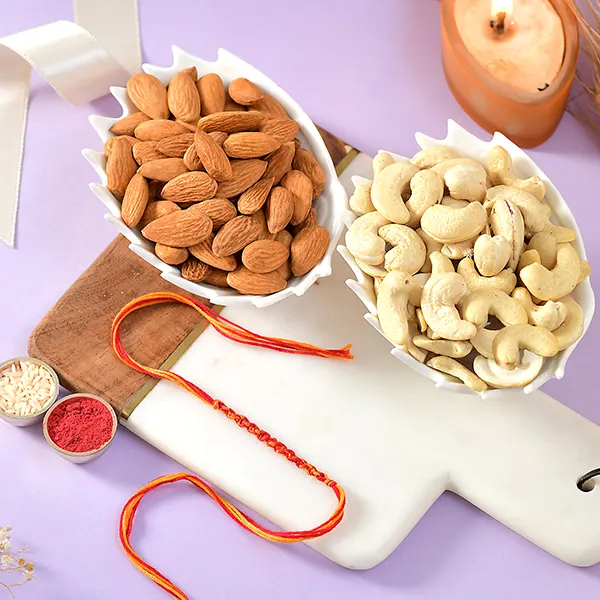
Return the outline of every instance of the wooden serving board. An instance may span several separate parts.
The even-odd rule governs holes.
[[[148,292],[164,292],[183,293],[181,289],[160,278],[160,272],[129,250],[129,242],[120,235],[101,254],[87,270],[79,277],[38,325],[30,336],[28,349],[30,356],[43,360],[54,367],[63,386],[72,392],[85,392],[97,394],[107,400],[124,419],[156,381],[137,372],[118,361],[110,345],[110,328],[115,315],[128,302]],[[161,305],[137,312],[127,319],[122,328],[123,342],[133,355],[144,364],[155,368],[164,365],[166,369],[205,328],[206,324],[196,311],[183,309],[178,306]],[[356,151],[328,132],[319,128],[321,134],[336,166],[342,165],[345,158],[355,155]],[[122,412],[130,401],[129,411]]]

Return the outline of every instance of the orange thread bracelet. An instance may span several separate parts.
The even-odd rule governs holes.
[[[156,304],[167,303],[180,303],[194,308],[223,336],[240,343],[287,353],[349,360],[353,358],[350,352],[350,345],[343,348],[330,350],[291,340],[263,336],[252,332],[230,321],[200,302],[188,297],[170,293],[155,293],[142,296],[127,304],[116,316],[112,326],[111,335],[113,349],[121,361],[139,372],[170,381],[187,390],[252,434],[260,441],[307,473],[332,489],[338,500],[337,507],[328,520],[311,530],[282,532],[270,530],[259,524],[219,495],[212,487],[195,475],[180,473],[159,477],[137,491],[126,503],[121,513],[119,534],[121,543],[128,557],[137,568],[173,597],[179,600],[189,600],[188,596],[167,578],[141,558],[133,548],[130,541],[135,516],[141,500],[149,492],[163,485],[180,481],[188,481],[204,492],[221,507],[226,514],[241,526],[255,535],[274,542],[291,543],[318,538],[332,531],[341,521],[344,515],[346,498],[343,488],[264,430],[181,376],[175,373],[145,366],[134,360],[125,350],[120,335],[120,327],[125,318],[136,310]]]

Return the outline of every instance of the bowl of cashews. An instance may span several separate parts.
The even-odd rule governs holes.
[[[393,345],[392,354],[445,390],[491,398],[520,390],[529,394],[551,378],[562,378],[569,357],[588,327],[596,307],[584,245],[576,221],[559,191],[528,155],[499,132],[489,141],[483,141],[449,120],[447,137],[440,141],[418,132],[415,137],[421,149],[412,159],[381,150],[373,160],[373,178],[352,177],[354,189],[345,218],[347,229],[344,245],[337,248],[356,276],[346,282],[367,308],[366,320]]]

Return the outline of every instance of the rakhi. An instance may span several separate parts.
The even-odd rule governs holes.
[[[348,345],[340,349],[324,349],[306,343],[260,335],[237,325],[195,299],[172,293],[152,293],[140,297],[127,304],[114,319],[111,332],[112,347],[120,360],[135,370],[153,377],[168,380],[185,389],[228,418],[300,469],[332,489],[339,502],[329,519],[311,530],[281,532],[268,529],[258,523],[218,494],[211,486],[195,475],[184,473],[178,473],[157,478],[136,492],[125,505],[121,513],[119,534],[121,543],[128,557],[137,568],[173,597],[179,600],[189,600],[188,596],[161,573],[142,559],[132,546],[130,539],[136,514],[141,501],[147,493],[163,485],[180,481],[187,481],[206,493],[228,516],[245,529],[257,536],[278,543],[291,543],[319,538],[333,530],[341,521],[344,515],[346,498],[343,488],[324,473],[297,455],[294,451],[249,420],[183,377],[175,373],[142,365],[130,356],[125,349],[120,336],[120,327],[127,316],[141,308],[164,303],[179,303],[194,308],[223,336],[235,342],[285,353],[348,360],[353,358]]]

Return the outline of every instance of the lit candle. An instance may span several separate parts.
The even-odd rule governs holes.
[[[451,89],[463,108],[483,127],[489,131],[501,131],[521,146],[530,147],[543,142],[555,129],[563,113],[573,79],[578,51],[577,22],[566,0],[442,0],[442,48],[445,74]]]

